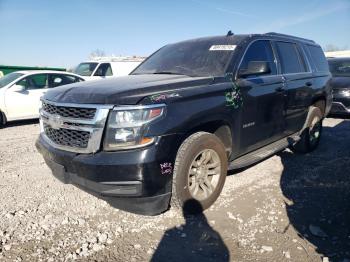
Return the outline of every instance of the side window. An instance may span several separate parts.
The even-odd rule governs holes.
[[[32,75],[27,77],[16,83],[18,85],[25,86],[23,87],[27,90],[31,90],[48,88],[48,75],[46,74],[35,74],[37,75]]]
[[[100,65],[96,71],[94,75],[95,76],[111,76],[113,75],[112,70],[110,63],[104,63]]]
[[[84,80],[84,79],[77,77],[73,77],[75,78],[75,82],[83,82]]]
[[[78,82],[79,82],[79,78],[78,78],[74,76],[59,74],[53,74],[49,75],[49,88],[53,88],[59,86],[73,83]]]
[[[277,74],[277,70],[275,62],[274,56],[270,42],[266,40],[261,40],[255,42],[251,44],[245,55],[243,59],[240,68],[240,72],[241,70],[243,71],[248,69],[248,66],[249,62],[254,61],[265,61],[269,64],[271,71],[268,75],[275,75]]]
[[[315,68],[317,72],[328,72],[329,70],[328,64],[323,51],[322,50],[320,46],[307,45],[307,48],[310,54],[312,60],[314,64]]]
[[[297,73],[306,72],[306,69],[304,61],[298,49],[297,45],[293,43],[283,42],[276,42],[276,46],[280,61],[283,75],[284,74],[293,73]]]

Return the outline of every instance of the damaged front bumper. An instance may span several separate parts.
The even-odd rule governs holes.
[[[96,196],[105,200],[111,205],[120,209],[135,213],[147,215],[155,215],[163,212],[168,209],[171,195],[172,167],[176,155],[177,143],[178,139],[176,135],[172,135],[163,137],[154,145],[141,149],[113,152],[98,152],[94,154],[81,154],[64,151],[53,147],[40,136],[36,143],[37,149],[43,156],[46,163],[50,168],[54,176],[62,182],[68,184],[72,184]],[[161,169],[167,163],[167,172]]]

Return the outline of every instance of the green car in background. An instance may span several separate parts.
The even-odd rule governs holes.
[[[19,71],[27,70],[25,71],[32,70],[49,70],[62,71],[66,71],[66,69],[65,68],[43,67],[38,67],[20,66],[14,66],[0,65],[0,78],[12,72]]]

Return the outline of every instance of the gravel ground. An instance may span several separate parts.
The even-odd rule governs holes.
[[[195,261],[350,261],[350,141],[349,137],[350,121],[339,119],[325,119],[323,137],[319,147],[315,152],[305,155],[297,155],[287,150],[245,170],[229,174],[222,194],[213,207],[205,212],[203,216],[184,218],[181,213],[172,210],[155,217],[140,216],[114,209],[104,202],[70,185],[64,185],[54,178],[35,148],[34,143],[39,131],[38,123],[32,121],[13,124],[0,131],[0,261],[64,261],[76,259],[91,261],[180,261],[185,259]]]

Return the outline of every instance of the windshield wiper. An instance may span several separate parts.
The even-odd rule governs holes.
[[[168,71],[157,71],[159,72],[155,72],[151,74],[163,74],[178,75],[184,75],[188,76],[188,75],[180,73]]]

